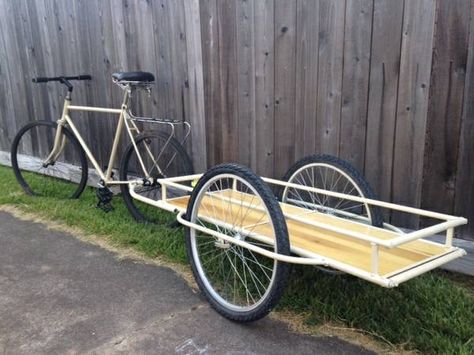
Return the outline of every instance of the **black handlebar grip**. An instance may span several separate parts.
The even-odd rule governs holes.
[[[92,76],[90,75],[80,75],[76,78],[79,78],[76,80],[92,80]]]
[[[33,77],[32,82],[37,83],[41,83],[48,82],[49,80],[49,78],[45,77],[36,77],[38,78],[34,78]]]

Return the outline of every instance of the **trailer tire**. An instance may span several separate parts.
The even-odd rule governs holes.
[[[230,242],[226,244],[223,240],[209,234],[198,235],[198,230],[191,228],[185,228],[187,255],[198,286],[212,307],[219,313],[230,320],[238,322],[250,322],[255,321],[267,315],[274,307],[281,297],[287,284],[290,268],[289,264],[277,261]],[[247,212],[264,210],[261,225],[268,222],[273,227],[274,239],[273,245],[266,244],[274,252],[284,255],[290,255],[290,248],[286,223],[280,207],[268,185],[259,177],[247,168],[236,164],[222,164],[209,169],[201,178],[194,189],[189,201],[185,218],[191,222],[204,224],[199,215],[210,209],[206,203],[213,208],[219,208],[218,203],[214,204],[214,198],[220,199],[221,203],[226,199],[234,201],[234,197],[244,199],[249,192],[253,193],[258,203],[255,208],[250,204],[247,208]],[[222,269],[229,263],[233,270],[234,296],[233,300],[227,299],[227,287],[225,274],[213,276],[216,272],[203,260],[205,253],[200,251],[199,239],[209,238],[203,246],[207,245],[206,253],[212,253],[208,258],[214,257],[217,262],[225,263]],[[219,226],[219,221],[215,230],[253,244],[258,242],[247,234],[236,232],[238,228],[236,220],[230,230]],[[242,284],[245,289],[245,296],[236,299],[236,280]],[[251,291],[255,289],[259,290],[260,299],[254,301]],[[230,197],[219,197],[218,191],[230,191]],[[261,285],[267,289],[260,290],[259,281],[265,282],[268,277],[268,285]],[[246,214],[241,221],[241,225],[248,225],[248,218]],[[234,212],[232,207],[230,215],[243,216],[239,210]],[[230,182],[225,180],[235,181],[235,189],[229,190]],[[212,224],[206,220],[208,228],[213,228]],[[245,276],[239,276],[240,266]],[[267,273],[267,268],[271,270],[271,278]],[[207,209],[200,212],[201,205]],[[256,302],[250,306],[249,299]],[[256,265],[249,262],[254,258]],[[265,244],[259,240],[259,246]],[[237,293],[242,292],[242,285]],[[231,259],[234,258],[235,266]],[[259,279],[262,274],[266,275]],[[227,221],[227,215],[219,214],[225,216]],[[205,195],[207,200],[203,200]]]

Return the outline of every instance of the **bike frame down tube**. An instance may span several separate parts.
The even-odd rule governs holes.
[[[58,122],[58,127],[55,138],[53,148],[47,160],[48,161],[56,159],[64,148],[65,142],[62,133],[62,126],[68,124],[83,149],[105,185],[109,184],[126,184],[130,181],[111,180],[112,170],[116,159],[117,151],[124,124],[138,157],[142,169],[146,178],[149,178],[149,174],[144,164],[141,156],[137,148],[131,129],[126,121],[128,116],[128,109],[129,93],[125,92],[121,109],[104,108],[96,107],[71,105],[69,99],[65,99],[62,115]],[[118,114],[119,118],[111,151],[108,164],[107,171],[102,170],[93,154],[79,132],[69,115],[69,111],[81,111]],[[132,121],[133,129],[140,133],[137,126]]]

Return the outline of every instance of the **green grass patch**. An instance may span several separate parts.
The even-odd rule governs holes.
[[[346,275],[332,276],[308,266],[304,267],[294,267],[286,293],[279,305],[280,309],[307,314],[306,322],[310,325],[318,325],[327,322],[335,322],[377,334],[396,345],[403,344],[406,349],[415,349],[425,353],[454,354],[474,354],[474,292],[472,280],[458,275],[452,276],[443,272],[432,272],[410,281],[394,289],[386,289]],[[10,168],[0,167],[0,204],[7,204],[15,206],[26,212],[31,212],[79,228],[87,234],[105,235],[118,245],[130,247],[141,252],[150,257],[163,256],[174,262],[186,263],[183,229],[171,229],[166,226],[174,220],[174,215],[156,208],[156,217],[162,224],[150,225],[138,224],[132,219],[120,198],[114,198],[113,203],[115,210],[109,213],[105,213],[95,207],[97,202],[94,189],[87,188],[79,200],[62,200],[43,197],[32,197],[23,193],[16,181]]]

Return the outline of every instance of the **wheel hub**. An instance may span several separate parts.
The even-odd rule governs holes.
[[[214,242],[214,245],[218,248],[225,249],[229,249],[230,247],[230,243],[229,243],[224,240],[219,238],[219,239]]]

